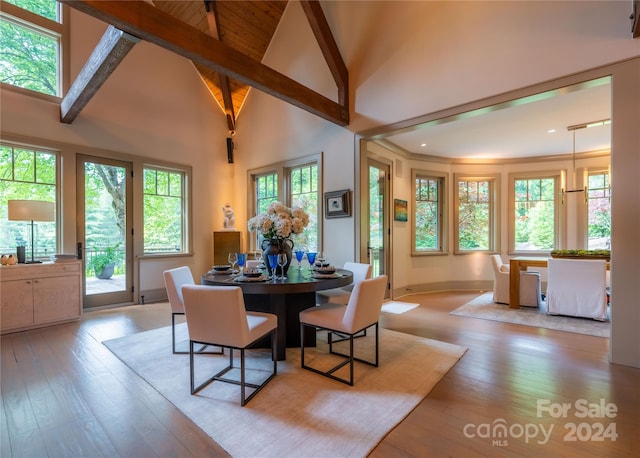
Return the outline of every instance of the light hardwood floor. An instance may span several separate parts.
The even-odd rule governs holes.
[[[445,292],[407,296],[398,300],[421,303],[420,307],[401,315],[383,314],[381,324],[386,328],[466,346],[469,351],[406,419],[385,437],[372,453],[371,457],[528,456],[633,457],[640,451],[640,370],[608,363],[608,339],[448,315],[450,311],[478,296],[478,292]],[[121,456],[125,457],[176,456],[226,456],[225,452],[170,403],[136,375],[100,343],[105,340],[171,324],[168,304],[150,304],[86,313],[80,322],[2,336],[1,341],[1,386],[2,396],[0,450],[1,457]],[[592,418],[576,418],[581,403],[614,403],[618,411],[615,417],[604,417],[591,405]],[[568,417],[552,418],[547,411],[538,416],[537,402],[569,403]],[[616,432],[616,440],[597,441],[598,423]],[[506,424],[508,436],[500,438],[490,432],[495,424]],[[546,444],[539,426],[552,431]],[[522,430],[538,434],[532,438],[517,437]],[[576,434],[571,436],[570,423],[576,424]],[[567,433],[577,441],[564,440]]]

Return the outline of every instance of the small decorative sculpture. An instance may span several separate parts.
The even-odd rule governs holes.
[[[222,209],[224,216],[224,228],[227,229],[231,229],[235,227],[235,222],[234,211],[230,204],[226,203],[224,207]]]

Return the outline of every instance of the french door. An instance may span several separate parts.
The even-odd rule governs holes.
[[[132,282],[132,219],[131,215],[132,203],[131,195],[132,185],[132,163],[83,155],[77,155],[77,219],[78,253],[83,260],[83,270],[84,292],[83,303],[85,308],[116,304],[131,303],[133,299]]]
[[[366,160],[366,182],[362,188],[367,191],[366,208],[364,214],[367,242],[366,249],[366,258],[372,266],[373,276],[387,274],[391,285],[390,256],[390,227],[389,212],[390,190],[390,165],[369,157]],[[389,288],[386,289],[385,297],[389,297]]]

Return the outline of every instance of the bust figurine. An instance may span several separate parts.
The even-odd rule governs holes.
[[[235,224],[234,210],[233,209],[229,203],[227,203],[222,209],[224,216],[224,228],[226,229],[230,229],[234,228]]]

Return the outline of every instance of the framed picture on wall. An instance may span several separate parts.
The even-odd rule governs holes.
[[[394,220],[399,221],[406,222],[408,219],[408,204],[406,200],[394,199]]]
[[[346,190],[342,190],[324,193],[325,218],[332,218],[351,217],[350,190]]]

